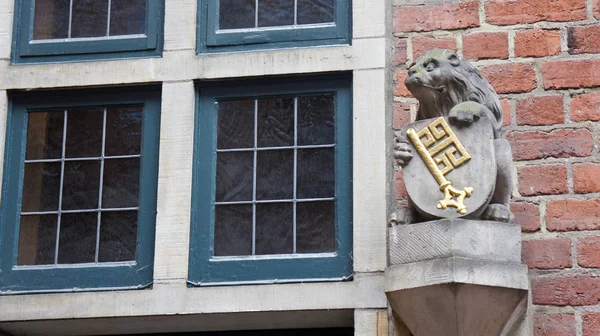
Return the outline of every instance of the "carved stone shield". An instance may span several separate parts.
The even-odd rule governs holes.
[[[405,125],[401,133],[408,136],[413,157],[403,169],[403,176],[409,198],[416,210],[427,219],[468,217],[474,217],[481,214],[492,197],[496,182],[497,168],[494,150],[492,123],[485,117],[469,125],[463,126],[451,125],[446,118],[432,118]]]

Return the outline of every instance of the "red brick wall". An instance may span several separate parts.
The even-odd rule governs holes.
[[[500,96],[505,116],[505,135],[512,145],[515,161],[515,182],[512,209],[523,229],[523,262],[530,267],[533,301],[535,309],[535,336],[600,336],[600,218],[600,155],[598,148],[600,133],[600,0],[536,0],[440,1],[436,4],[415,5],[416,1],[395,0],[394,17],[395,57],[394,126],[397,130],[415,114],[418,105],[402,83],[406,73],[406,65],[429,49],[439,47],[456,50],[474,63],[490,81]],[[396,173],[396,195],[401,207],[404,203],[405,193],[400,172]]]

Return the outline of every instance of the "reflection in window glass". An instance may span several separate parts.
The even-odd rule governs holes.
[[[253,100],[224,100],[218,102],[218,117],[214,241],[214,256],[268,255],[304,253],[323,253],[335,251],[335,173],[334,96],[330,94],[260,98]]]
[[[28,121],[17,264],[22,265],[65,264],[128,261],[135,260],[139,190],[142,106],[125,106],[105,108],[78,108],[63,110],[29,112]]]
[[[146,0],[35,0],[33,40],[75,38],[88,38],[138,34],[144,34],[146,30]]]

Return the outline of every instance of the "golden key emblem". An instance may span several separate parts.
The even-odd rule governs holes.
[[[451,182],[446,179],[445,175],[454,169],[466,163],[471,157],[454,133],[444,118],[440,117],[418,132],[411,128],[407,130],[407,135],[419,154],[434,177],[444,195],[444,199],[439,201],[437,208],[442,209],[449,207],[454,207],[458,213],[464,214],[468,211],[464,201],[465,198],[471,196],[473,189],[472,187],[466,187],[462,190],[452,187]],[[420,140],[425,137],[424,141]],[[455,153],[459,154],[458,158]]]

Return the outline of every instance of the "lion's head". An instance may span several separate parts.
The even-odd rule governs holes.
[[[435,49],[426,53],[409,67],[405,83],[410,92],[419,100],[420,106],[416,120],[446,116],[452,107],[462,102],[471,101],[479,103],[487,107],[497,119],[496,127],[502,127],[502,113],[499,100],[495,91],[488,81],[469,63],[460,58],[457,54],[449,50]]]

